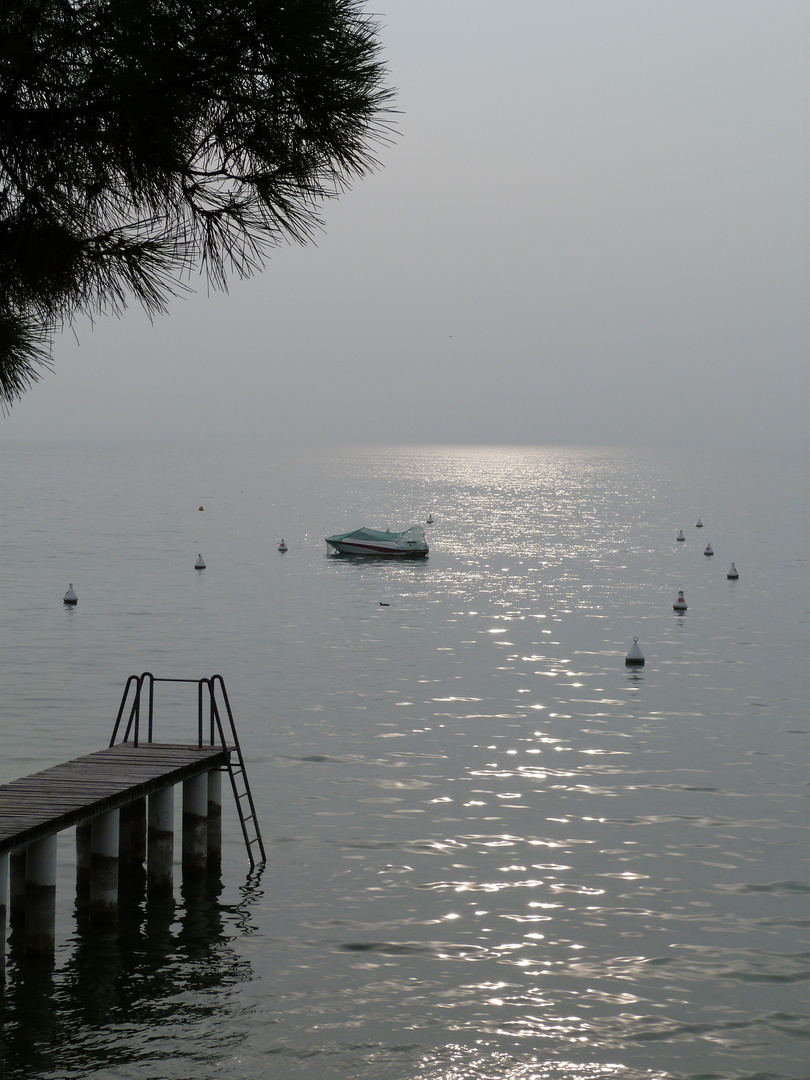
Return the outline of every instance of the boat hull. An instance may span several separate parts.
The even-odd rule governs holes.
[[[429,555],[427,550],[405,550],[395,547],[387,547],[381,544],[369,544],[338,541],[327,541],[336,554],[362,556],[368,556],[399,559],[408,559],[425,558]]]

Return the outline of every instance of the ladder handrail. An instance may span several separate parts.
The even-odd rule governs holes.
[[[135,747],[139,746],[140,730],[140,716],[144,685],[147,684],[147,743],[152,743],[154,718],[154,687],[157,682],[197,684],[197,746],[202,750],[204,743],[205,688],[208,692],[208,745],[213,746],[218,742],[227,753],[227,768],[248,856],[252,870],[257,862],[252,850],[254,845],[258,845],[261,863],[266,863],[266,854],[258,823],[254,801],[248,780],[246,768],[227,691],[222,676],[218,674],[201,679],[160,678],[149,672],[143,672],[140,676],[130,675],[127,680],[110,741],[110,748],[115,744],[132,687],[134,691],[122,742],[132,742]],[[217,686],[219,688],[227,717],[228,739],[217,702]],[[244,814],[241,800],[247,796],[250,813]],[[242,775],[244,791],[240,791],[237,785],[236,773]],[[247,822],[252,821],[253,837],[249,834]],[[233,766],[232,755],[236,755],[238,767]]]
[[[248,836],[246,823],[247,819],[242,810],[240,794],[237,788],[235,773],[229,759],[228,770],[251,865],[254,865],[251,849],[251,843],[258,843],[262,863],[266,861],[266,855],[258,823],[254,801],[248,781],[245,763],[238,737],[227,691],[222,676],[216,673],[208,682],[211,696],[212,716],[211,736],[213,741],[213,722],[214,716],[224,746],[225,737],[215,698],[215,685],[219,685],[227,713],[229,726],[233,741],[233,751],[236,755],[244,782],[245,791],[250,809],[250,817],[253,821],[255,836],[252,842]]]

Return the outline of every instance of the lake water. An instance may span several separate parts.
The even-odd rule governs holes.
[[[117,933],[100,933],[74,917],[74,835],[60,836],[56,964],[42,969],[10,953],[2,1009],[0,1072],[4,1080],[252,1080],[256,1078],[481,1080],[805,1077],[808,1058],[808,526],[805,460],[789,454],[742,457],[716,451],[442,447],[283,450],[26,444],[0,445],[2,726],[0,783],[106,746],[128,674],[191,678],[222,674],[233,705],[268,854],[267,866],[250,876],[233,807],[225,801],[223,873],[201,895],[177,883],[173,902],[126,901]],[[427,562],[399,565],[327,557],[323,536],[362,525],[403,529],[432,515]],[[157,739],[185,741],[195,737],[195,694],[171,687],[157,691]],[[624,666],[634,636],[647,656],[643,669]],[[70,581],[80,598],[74,609],[61,602]],[[672,611],[678,588],[686,591],[687,613]]]

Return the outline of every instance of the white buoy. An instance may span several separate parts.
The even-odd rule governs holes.
[[[677,533],[676,540],[679,541],[685,541],[685,536],[682,530],[679,530],[678,535]]]
[[[287,553],[288,547],[283,538],[278,546],[278,551],[282,553]]]
[[[678,596],[677,600],[673,604],[673,609],[680,612],[687,610],[687,605],[685,600],[683,591],[679,590]]]
[[[432,524],[434,520],[432,514],[430,514],[426,521],[427,524]]]
[[[703,524],[700,518],[699,517],[697,521],[695,527],[699,528],[703,528]]]
[[[734,562],[732,562],[729,570],[727,574],[727,579],[738,579],[739,575]]]
[[[69,582],[69,587],[63,598],[63,602],[69,605],[73,605],[77,604],[78,598],[74,590],[73,584]]]
[[[713,556],[714,553],[711,544],[707,544],[704,550],[704,555],[709,556]]]
[[[198,570],[202,570],[206,568],[206,564],[201,554],[199,554],[197,559],[195,563],[195,568]]]
[[[634,636],[632,645],[625,658],[625,664],[628,666],[643,666],[645,662],[645,658],[638,643],[638,638]]]

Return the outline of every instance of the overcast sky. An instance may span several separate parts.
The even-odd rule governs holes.
[[[579,444],[739,438],[802,442],[808,418],[808,53],[810,4],[797,0],[375,0],[384,52],[400,111],[397,140],[380,152],[383,168],[323,209],[325,228],[312,245],[279,247],[260,277],[210,296],[204,285],[152,325],[138,309],[63,333],[54,346],[55,369],[0,421],[0,438],[87,436],[148,439],[211,435],[273,441]]]

